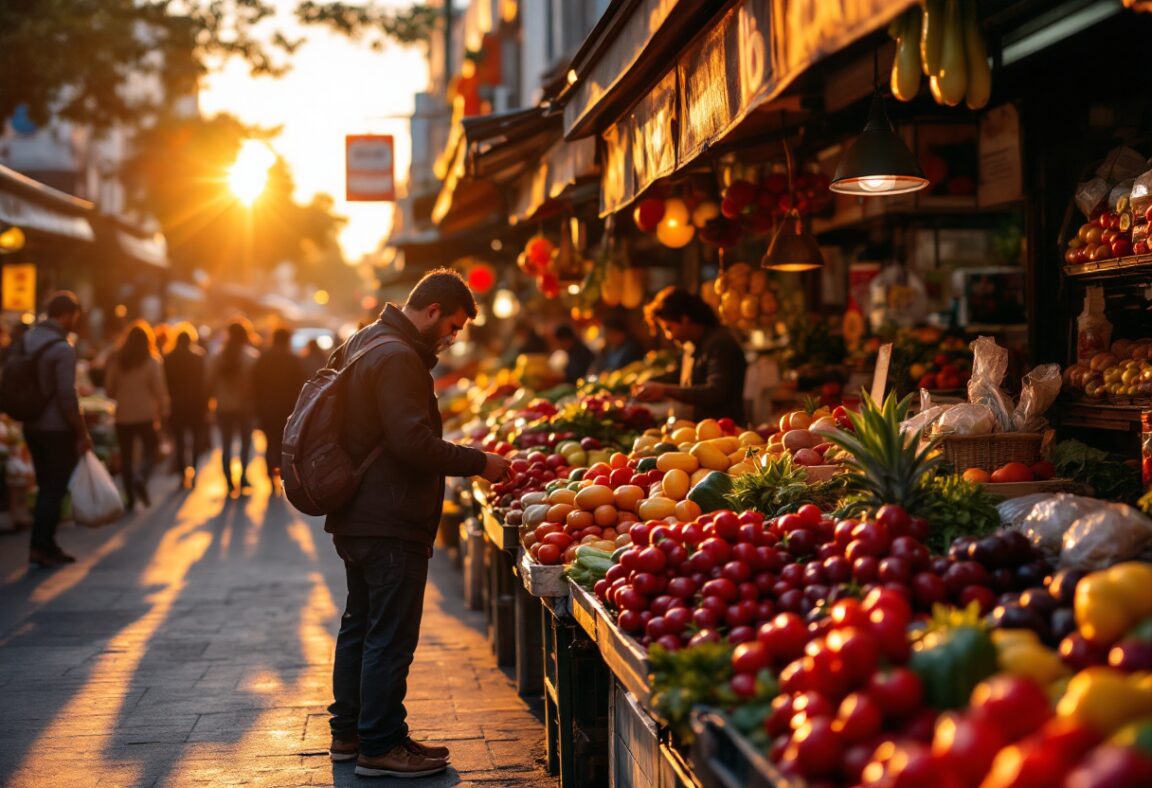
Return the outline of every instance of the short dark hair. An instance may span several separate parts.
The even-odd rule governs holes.
[[[558,340],[576,340],[576,333],[570,325],[566,324],[561,324],[554,329],[554,338]]]
[[[74,292],[65,290],[55,292],[49,296],[46,306],[46,313],[49,318],[55,318],[81,311],[81,304],[79,299]]]
[[[656,318],[669,322],[677,322],[684,317],[699,325],[708,326],[718,325],[719,321],[714,311],[701,297],[679,287],[669,286],[660,291],[644,309],[646,320],[655,331],[658,327],[656,323]]]
[[[284,327],[279,327],[274,330],[272,337],[272,344],[275,346],[288,346],[291,340],[293,332],[289,329]]]
[[[449,315],[464,309],[469,318],[476,318],[477,308],[473,294],[460,273],[448,268],[438,268],[426,273],[409,293],[405,307],[417,310],[425,309],[433,304],[439,304],[444,315]]]

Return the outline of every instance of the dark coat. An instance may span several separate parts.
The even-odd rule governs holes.
[[[263,352],[253,367],[253,388],[255,413],[259,421],[266,424],[283,424],[291,413],[306,378],[302,361],[286,347],[272,346]]]
[[[164,357],[164,372],[171,402],[171,420],[177,424],[195,424],[202,423],[206,420],[208,409],[208,394],[206,384],[206,355],[204,350],[197,345],[191,344],[186,347],[176,347]]]
[[[482,474],[487,461],[484,452],[442,440],[442,425],[430,372],[438,358],[401,310],[389,305],[378,320],[355,334],[340,353],[339,364],[382,333],[400,338],[401,342],[387,342],[358,361],[346,386],[344,444],[354,458],[366,457],[380,442],[386,448],[368,469],[356,494],[343,509],[326,517],[325,530],[338,535],[396,538],[431,547],[436,535],[442,510],[445,476],[468,476]]]
[[[744,424],[744,403],[743,394],[747,365],[743,349],[731,332],[723,326],[713,326],[707,330],[695,349],[692,366],[691,385],[687,387],[674,385],[670,394],[672,398],[692,406],[692,418],[697,421],[706,418],[730,418],[740,425]],[[681,378],[678,370],[656,380],[677,384]]]

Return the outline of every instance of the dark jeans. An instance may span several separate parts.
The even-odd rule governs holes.
[[[252,425],[251,418],[246,414],[237,412],[217,411],[216,418],[221,440],[222,466],[227,483],[231,488],[233,484],[231,472],[233,438],[239,435],[240,441],[240,459],[243,477],[245,475],[250,456],[252,437]]]
[[[272,478],[274,469],[281,467],[282,459],[282,440],[287,416],[282,418],[268,419],[260,419],[260,429],[264,433],[266,442],[266,465],[269,478]]]
[[[184,469],[190,466],[196,469],[200,457],[205,451],[203,418],[185,419],[174,417],[170,420],[170,426],[173,442],[173,467],[176,473],[183,473]],[[190,446],[191,456],[188,455],[190,437]]]
[[[334,702],[329,706],[331,731],[336,738],[349,741],[358,733],[362,755],[377,756],[385,754],[409,735],[404,704],[409,669],[418,642],[430,550],[417,544],[388,539],[337,536],[333,538],[338,553],[345,562],[348,596],[336,645],[333,678]]]
[[[153,421],[135,424],[117,424],[115,428],[121,455],[121,473],[129,507],[134,505],[137,486],[146,485],[156,464],[158,453],[159,437]],[[142,445],[141,465],[138,473],[135,464],[135,452],[137,439]]]
[[[62,503],[67,492],[69,480],[79,460],[76,436],[70,431],[25,431],[25,437],[33,462],[37,486],[37,490],[31,539],[31,548],[53,552],[59,549],[54,538],[60,520]]]

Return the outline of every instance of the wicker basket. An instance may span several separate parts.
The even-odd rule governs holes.
[[[999,433],[988,435],[966,436],[949,436],[938,440],[945,461],[959,472],[972,468],[979,468],[990,472],[1010,462],[1020,462],[1031,466],[1040,459],[1040,450],[1043,437],[1042,433]]]

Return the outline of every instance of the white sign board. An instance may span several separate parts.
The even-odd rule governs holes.
[[[393,135],[346,135],[346,200],[351,201],[395,201],[394,160]]]

